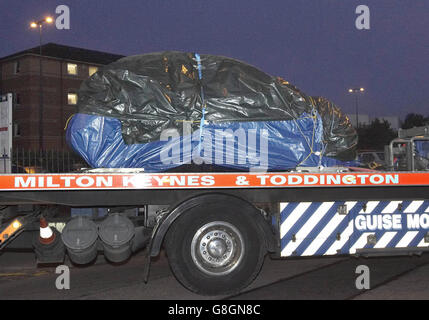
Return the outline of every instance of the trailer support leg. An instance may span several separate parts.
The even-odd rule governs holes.
[[[150,251],[148,250],[146,254],[146,260],[144,265],[143,274],[144,278],[143,280],[146,285],[148,282],[150,272],[150,268],[151,260]]]

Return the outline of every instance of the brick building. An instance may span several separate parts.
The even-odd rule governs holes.
[[[40,62],[39,47],[37,47],[0,58],[0,94],[14,93],[13,122],[13,147],[31,150],[36,150],[42,148],[46,150],[67,150],[64,128],[69,117],[76,111],[77,93],[82,81],[86,79],[100,67],[122,58],[124,56],[49,43],[42,46],[42,82],[40,76]],[[42,121],[43,125],[42,136],[40,138],[40,83],[42,83],[43,97],[42,108],[43,112]]]

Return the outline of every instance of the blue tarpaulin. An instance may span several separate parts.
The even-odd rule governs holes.
[[[67,131],[67,141],[86,161],[91,166],[97,168],[143,168],[148,172],[160,172],[193,162],[197,164],[204,163],[239,170],[267,170],[271,171],[286,170],[300,166],[330,166],[346,164],[335,159],[323,156],[323,145],[322,140],[323,128],[320,116],[304,114],[296,120],[279,121],[206,123],[201,133],[199,129],[191,134],[174,131],[168,132],[160,141],[138,144],[126,144],[122,137],[120,121],[115,118],[84,114],[75,114],[70,122]]]

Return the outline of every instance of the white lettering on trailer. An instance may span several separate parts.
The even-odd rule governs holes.
[[[381,175],[371,175],[369,181],[370,179],[371,184],[380,184],[384,182],[384,177]]]
[[[265,176],[258,176],[260,175],[256,176],[260,181],[260,183],[262,186],[266,185],[266,179],[270,177],[268,176],[263,175]]]
[[[356,177],[352,175],[344,175],[342,178],[342,182],[345,184],[356,184]]]
[[[59,179],[62,183],[54,183],[54,176],[40,176],[38,177],[15,177],[15,188],[20,188],[70,188],[72,181],[76,180],[76,185],[79,187],[112,187],[113,185],[113,178],[110,176],[106,177],[100,176],[96,176],[95,178],[88,176],[72,177],[74,176],[60,176]]]
[[[44,175],[24,177],[25,176],[18,176],[14,177],[15,188],[69,188],[73,187],[82,188],[103,188],[116,187],[131,188],[164,187],[192,187],[217,186],[216,176],[208,175],[153,175],[126,175],[122,176],[122,185],[119,183],[117,187],[114,176],[104,175]],[[263,175],[250,176],[248,181],[246,175],[238,176],[235,186],[250,185],[251,181],[250,177],[256,177],[260,184],[255,183],[255,186],[294,186],[355,185],[359,184],[376,185],[384,184],[399,183],[398,175],[384,175],[378,174],[374,175],[332,174],[322,174],[318,175],[308,174],[276,174],[270,175],[267,174]],[[404,212],[411,213],[423,203],[423,201],[414,201]]]
[[[316,184],[318,183],[318,179],[317,176],[307,175],[305,175],[304,178],[304,184],[309,185]]]
[[[296,176],[292,175],[288,177],[289,179],[289,185],[293,185],[302,184],[303,180],[304,179],[300,176]]]
[[[206,186],[210,186],[215,184],[215,180],[214,176],[203,176],[201,179],[201,184]]]
[[[272,184],[277,185],[282,185],[286,184],[287,180],[285,176],[277,175],[273,176],[272,176],[270,180]]]
[[[90,187],[94,185],[94,179],[91,177],[86,176],[82,176],[77,178],[76,181],[77,186],[82,187]]]
[[[163,185],[164,183],[168,183],[169,181],[168,177],[166,176],[161,177],[157,176],[153,176],[153,178],[158,184],[159,185]]]
[[[190,176],[186,177],[188,178],[188,185],[191,186],[198,186],[199,184],[199,177],[197,176]]]
[[[420,215],[418,214],[408,214],[407,217],[407,225],[408,229],[429,229],[429,215],[425,213]]]
[[[318,184],[323,185],[337,185],[346,184],[344,185],[369,184],[378,185],[383,183],[388,184],[399,184],[399,176],[388,174],[384,176],[379,174],[371,175],[366,174],[350,175],[352,174],[340,175],[324,174],[319,176],[307,174],[303,175],[297,175],[289,174],[287,175],[275,175],[271,176],[265,175],[260,175],[256,176],[259,180],[261,186],[265,186],[269,182],[274,185],[314,185]]]
[[[126,187],[130,187],[130,185],[133,187],[141,188],[142,187],[147,187],[151,186],[151,178],[152,177],[143,175],[144,176],[138,175],[140,176],[124,176],[123,179],[123,186]]]
[[[390,174],[386,175],[386,183],[389,184],[399,184],[399,175],[397,174],[393,175]]]
[[[64,181],[64,187],[66,187],[66,188],[71,186],[71,181],[75,179],[75,177],[70,177],[66,176],[64,177],[59,177],[61,178],[59,179]]]
[[[412,230],[429,229],[429,214],[425,213],[421,214],[409,214],[405,216],[398,214],[361,214],[357,216],[354,220],[354,225],[356,230],[363,231],[370,231],[395,230],[400,230],[405,228],[405,220],[403,224],[403,220],[402,217],[405,217],[406,221],[406,228]]]
[[[60,187],[60,184],[54,184],[53,181],[53,177],[47,177],[46,181],[47,181],[46,187],[47,185],[47,187],[58,188]]]
[[[367,183],[366,182],[366,179],[370,176],[368,175],[359,175],[356,177],[360,179],[360,183],[363,184]]]
[[[15,177],[15,187],[19,188],[21,187],[25,188],[32,187],[32,188],[36,187],[36,177],[27,177],[25,181],[23,177]]]
[[[329,175],[326,178],[326,184],[330,185],[331,184],[340,184],[341,182],[340,178],[342,178],[338,175],[335,176]]]
[[[113,185],[113,180],[112,176],[102,177],[104,176],[97,176],[96,179],[96,186],[99,187],[112,187]]]
[[[355,219],[355,226],[358,231],[368,230],[372,231],[377,230],[398,230],[402,229],[402,225],[401,220],[402,219],[401,215],[390,215],[387,214],[383,215],[358,215]]]
[[[186,186],[186,177],[184,176],[172,176],[170,180],[170,184],[173,185],[182,186]]]
[[[418,229],[420,227],[419,220],[420,216],[417,214],[413,215],[409,214],[408,216],[407,214],[407,228],[410,229]]]
[[[123,177],[123,183],[124,187],[150,187],[155,184],[152,182],[156,182],[155,185],[162,186],[168,185],[172,187],[188,186],[192,187],[205,186],[210,186],[215,185],[215,177],[207,175],[205,176],[192,175],[182,176],[177,176],[173,175],[169,176],[159,176],[155,175],[153,176],[127,176]]]

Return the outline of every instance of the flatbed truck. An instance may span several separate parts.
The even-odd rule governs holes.
[[[49,174],[0,174],[0,249],[34,249],[38,263],[63,263],[66,253],[74,264],[90,264],[101,251],[108,261],[125,262],[134,253],[146,248],[147,260],[141,271],[147,282],[151,259],[165,249],[171,269],[179,282],[190,290],[203,295],[212,295],[236,293],[248,286],[258,274],[267,253],[273,258],[293,259],[307,256],[322,257],[349,255],[366,256],[377,255],[420,254],[429,249],[429,171],[392,171],[380,172],[366,169],[333,167],[329,168],[298,168],[290,172],[246,173],[241,172],[207,173],[148,173],[127,169],[100,169],[77,173]],[[70,216],[70,208],[105,208],[106,217]],[[50,242],[42,241],[40,219],[42,215],[54,232]]]

